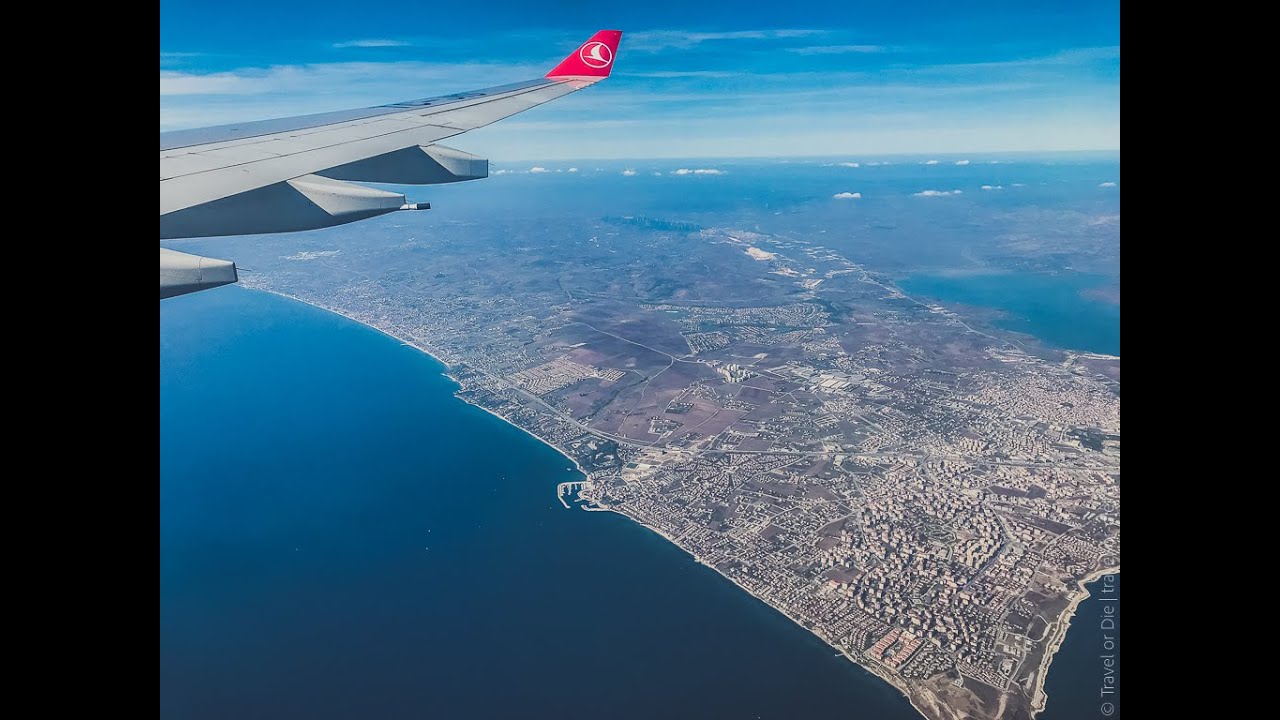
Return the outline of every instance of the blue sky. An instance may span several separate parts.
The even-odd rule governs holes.
[[[652,0],[633,2],[509,2],[368,4],[322,0],[162,0],[160,6],[160,127],[166,130],[379,104],[538,77],[598,28],[625,30],[612,78],[594,88],[456,139],[458,147],[499,160],[602,158],[845,155],[1119,149],[1119,2],[1020,2],[728,3]]]

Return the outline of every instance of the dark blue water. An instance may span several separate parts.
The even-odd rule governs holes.
[[[1120,354],[1120,304],[1090,298],[1087,292],[1108,286],[1108,280],[1100,276],[1068,273],[1056,274],[1011,272],[995,274],[947,275],[911,275],[899,283],[906,293],[919,298],[999,310],[1004,313],[998,324],[1006,329],[1029,334],[1062,348],[1116,355]]]
[[[822,716],[882,720],[917,717],[903,697],[657,536],[620,516],[563,509],[555,498],[555,483],[574,478],[564,457],[511,426],[453,398],[439,363],[365,327],[303,305],[237,287],[168,300],[160,305],[160,641],[161,715],[168,718],[794,718]]]
[[[1120,591],[1120,574],[1109,580],[1104,578],[1087,586],[1092,595],[1080,605],[1064,642],[1054,659],[1046,683],[1049,702],[1039,720],[1106,720],[1120,717],[1119,659]]]

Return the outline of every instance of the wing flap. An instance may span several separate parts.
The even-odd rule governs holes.
[[[463,132],[457,129],[435,126],[422,126],[412,130],[323,147],[242,165],[236,164],[168,179],[161,182],[162,189],[160,214],[164,215],[273,185],[305,175],[320,173],[330,168],[412,146],[427,145]]]
[[[398,209],[405,198],[346,184],[337,179],[427,184],[487,177],[488,160],[435,145],[438,141],[494,122],[587,87],[609,75],[620,32],[603,30],[587,41],[542,79],[474,91],[355,110],[162,134],[160,161],[161,238],[280,232],[333,225]]]
[[[316,175],[307,175],[216,200],[160,216],[160,239],[288,232],[335,226],[382,215],[402,209],[418,209],[408,205],[402,194],[366,187]]]
[[[306,137],[286,136],[285,141],[299,144],[300,149],[288,154],[256,159],[248,156],[233,161],[236,152],[227,146],[218,147],[225,165],[178,175],[166,165],[178,157],[161,158],[161,215],[173,212],[228,196],[285,181],[302,175],[320,173],[337,166],[411,147],[430,144],[488,124],[579,90],[595,81],[572,79],[551,81],[534,89],[475,103],[464,108],[423,114],[419,111],[311,132]],[[191,148],[188,152],[208,155],[213,151]],[[271,142],[275,138],[256,138],[253,144]]]
[[[323,171],[322,176],[338,180],[394,184],[419,185],[450,183],[484,178],[488,176],[488,160],[469,153],[439,145],[425,146],[416,146],[357,161]]]

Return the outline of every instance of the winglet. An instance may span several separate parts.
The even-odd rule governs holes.
[[[595,34],[548,73],[546,78],[575,77],[605,78],[610,74],[622,32],[618,30],[601,30]]]

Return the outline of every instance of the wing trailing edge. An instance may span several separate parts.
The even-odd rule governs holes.
[[[590,86],[611,74],[622,32],[601,29],[542,78],[521,83],[355,110],[161,134],[160,173],[160,211],[161,239],[290,232],[334,226],[402,210],[429,209],[429,203],[410,203],[399,193],[352,184],[356,182],[423,185],[487,178],[488,160],[435,143],[441,140],[484,126]],[[161,249],[161,298],[236,282],[235,263]]]

